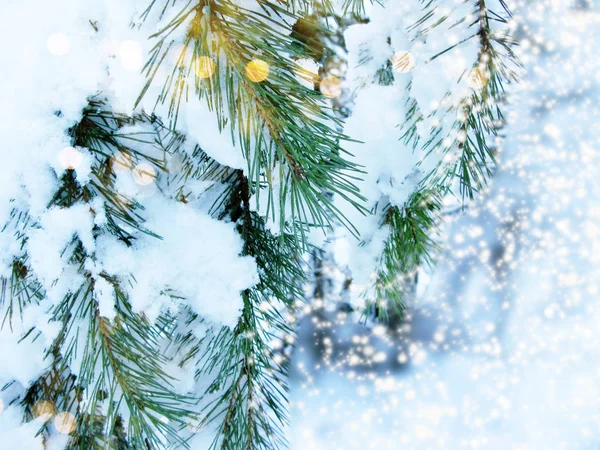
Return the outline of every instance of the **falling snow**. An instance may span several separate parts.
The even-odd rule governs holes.
[[[600,33],[600,7],[593,2],[559,1],[512,2],[519,57],[527,67],[522,83],[512,90],[501,165],[488,192],[468,207],[464,217],[449,211],[442,233],[445,248],[435,269],[421,271],[418,291],[403,318],[389,325],[356,325],[356,318],[337,307],[337,289],[300,319],[299,343],[293,357],[292,449],[366,449],[595,449],[600,445],[600,371],[598,363],[600,345],[598,295],[600,291],[600,202],[598,150],[600,143],[600,59],[596,56]],[[337,264],[328,266],[332,279],[344,279]]]

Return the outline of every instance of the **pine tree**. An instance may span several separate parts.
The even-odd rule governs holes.
[[[405,292],[418,268],[433,261],[436,224],[448,198],[472,199],[492,174],[498,149],[495,143],[503,123],[504,84],[515,80],[518,63],[511,49],[510,13],[502,0],[492,9],[484,0],[408,2],[373,5],[357,0],[314,2],[310,0],[235,2],[228,0],[152,0],[125,24],[94,16],[78,30],[91,49],[114,32],[143,39],[143,44],[127,38],[96,67],[97,82],[70,93],[72,103],[52,98],[40,113],[44,126],[58,131],[31,169],[8,179],[12,187],[2,199],[2,257],[0,301],[4,316],[1,340],[12,339],[39,351],[36,367],[21,378],[9,374],[2,394],[11,410],[18,409],[28,430],[35,428],[32,448],[105,449],[285,449],[287,359],[276,348],[294,343],[293,315],[307,293],[309,265],[321,257],[323,237],[344,229],[364,268],[352,272],[360,296],[356,304],[367,318],[385,320],[391,307],[401,311]],[[369,148],[371,124],[362,124],[368,95],[373,107],[380,101],[397,123],[383,125],[389,148],[402,158],[374,154],[375,167],[354,149]],[[437,79],[447,82],[433,108],[426,100],[431,93],[417,82]],[[68,36],[54,33],[47,42],[52,55],[69,52]],[[51,184],[43,189],[31,175],[41,174]],[[134,69],[134,76],[120,72],[116,63]],[[389,93],[396,100],[393,112],[384,100]],[[447,74],[448,60],[463,58]],[[470,61],[462,52],[466,46],[475,57]],[[368,282],[360,281],[360,270],[368,272]],[[43,139],[44,133],[36,129],[34,139]],[[143,47],[150,48],[143,67]]]

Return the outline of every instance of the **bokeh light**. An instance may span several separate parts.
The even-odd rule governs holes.
[[[45,400],[41,400],[36,403],[33,407],[33,415],[35,419],[41,422],[47,422],[51,419],[55,412],[54,405],[50,402]]]
[[[253,82],[261,82],[267,79],[270,69],[268,64],[264,61],[259,59],[251,60],[246,67],[246,73],[249,79]]]
[[[132,174],[135,182],[140,185],[148,185],[154,182],[156,176],[156,172],[153,166],[148,163],[140,163],[133,169]]]
[[[334,76],[327,76],[321,80],[320,87],[320,91],[325,97],[332,98],[338,97],[342,92],[342,83],[340,79]]]
[[[118,172],[129,171],[133,166],[131,155],[122,151],[118,151],[112,158],[113,165],[113,169]]]
[[[54,426],[59,433],[64,434],[70,434],[75,430],[76,426],[76,419],[74,415],[69,412],[59,412],[55,417],[53,421]]]
[[[207,56],[200,56],[195,60],[194,65],[194,70],[197,76],[202,79],[210,78],[213,74],[215,72],[216,66],[215,62],[211,58]]]

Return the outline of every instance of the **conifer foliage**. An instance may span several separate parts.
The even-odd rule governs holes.
[[[0,292],[2,357],[0,435],[26,449],[286,449],[288,355],[275,350],[294,341],[293,314],[307,293],[306,261],[330,234],[341,234],[349,243],[355,307],[370,319],[384,319],[391,308],[402,309],[407,283],[422,265],[431,263],[436,246],[435,227],[448,199],[471,200],[492,174],[498,150],[506,83],[516,80],[518,64],[512,52],[510,12],[502,0],[370,2],[230,0],[136,0],[125,6],[117,1],[59,0],[55,11],[37,1],[44,23],[30,34],[8,25],[5,32],[24,37],[1,56],[16,67],[32,66],[25,72],[4,70],[10,90],[2,89],[4,104],[14,105],[6,134],[4,190],[0,196]],[[0,8],[16,25],[29,11],[15,0]],[[30,89],[29,101],[17,101],[12,91]]]

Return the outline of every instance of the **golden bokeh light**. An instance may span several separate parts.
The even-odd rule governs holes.
[[[156,172],[153,166],[148,163],[140,163],[133,169],[132,174],[135,182],[140,185],[148,185],[155,181],[156,176]]]
[[[334,76],[327,76],[321,80],[320,87],[320,91],[325,97],[332,98],[338,97],[342,92],[342,83],[340,79]]]
[[[116,171],[123,171],[131,169],[133,166],[132,158],[130,154],[120,151],[119,151],[114,154],[112,158],[113,168]]]
[[[216,66],[215,62],[208,56],[199,56],[194,62],[194,70],[197,76],[203,79],[208,78],[212,76],[215,70]]]
[[[416,66],[416,60],[414,56],[408,51],[398,51],[393,54],[391,62],[394,69],[395,70],[400,73],[407,73],[413,70]]]
[[[62,167],[66,169],[75,169],[80,166],[83,159],[81,152],[77,149],[73,147],[66,147],[59,153],[59,160]]]
[[[251,81],[256,83],[261,82],[267,79],[270,69],[268,64],[264,61],[259,59],[251,60],[246,67],[246,73],[248,77]]]
[[[75,430],[76,426],[76,419],[74,415],[69,412],[59,412],[55,417],[53,421],[54,426],[59,433],[64,434],[70,434]]]
[[[52,55],[59,56],[65,55],[70,49],[70,39],[66,34],[61,32],[57,32],[50,35],[47,40],[47,47],[49,51]]]
[[[33,414],[36,420],[43,422],[48,422],[55,413],[55,409],[52,403],[45,400],[41,400],[36,403],[33,407]]]
[[[489,80],[489,74],[486,69],[478,66],[472,69],[469,73],[467,79],[468,84],[471,89],[478,91],[483,89],[487,84]]]

